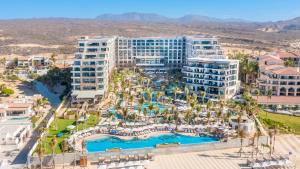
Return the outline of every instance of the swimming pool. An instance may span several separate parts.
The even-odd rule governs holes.
[[[155,148],[156,144],[173,143],[179,143],[183,145],[194,144],[203,144],[207,143],[218,142],[218,139],[214,137],[204,136],[186,136],[179,134],[172,134],[170,133],[148,138],[149,139],[139,139],[135,138],[130,140],[123,140],[119,138],[114,136],[110,136],[95,140],[91,140],[86,142],[86,146],[88,154],[89,153],[102,152],[107,150],[108,149],[116,148],[127,149],[132,149],[151,148]]]

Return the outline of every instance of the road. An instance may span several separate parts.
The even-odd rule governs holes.
[[[32,135],[29,140],[19,153],[14,160],[13,159],[12,165],[26,164],[27,160],[28,153],[29,153],[31,149],[38,140],[39,138],[39,132],[41,127],[46,127],[42,125],[44,125],[48,122],[52,115],[51,111],[47,111],[47,113],[43,118],[39,124],[37,124],[37,126],[32,133]],[[57,108],[57,107],[59,103],[59,96],[52,93],[51,92],[48,88],[41,83],[39,82],[34,82],[34,84],[39,93],[43,96],[47,98],[53,108]]]

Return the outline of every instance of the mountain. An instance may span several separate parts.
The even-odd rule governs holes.
[[[153,13],[144,13],[130,12],[132,13],[116,14],[107,14],[99,15],[99,16],[95,18],[99,20],[112,21],[119,21],[126,22],[130,21],[139,22],[170,22],[185,23],[204,22],[250,22],[240,19],[231,18],[225,19],[221,19],[212,17],[197,15],[186,15],[182,17],[176,18],[171,18],[160,15]]]
[[[300,17],[297,17],[289,20],[281,21],[266,23],[265,22],[264,27],[263,27],[258,30],[261,30],[265,32],[278,32],[295,31],[299,31],[300,29]]]
[[[122,21],[126,22],[127,21],[144,22],[163,22],[168,21],[171,19],[167,17],[152,13],[142,13],[130,12],[132,13],[116,14],[104,14],[96,17],[96,19],[100,20],[113,21]]]

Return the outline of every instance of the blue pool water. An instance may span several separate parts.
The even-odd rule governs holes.
[[[147,139],[139,139],[135,138],[131,140],[123,140],[113,136],[111,136],[95,140],[91,140],[86,142],[86,146],[88,154],[89,153],[102,152],[112,148],[130,149],[149,148],[154,148],[157,144],[172,143],[179,143],[184,145],[191,144],[200,144],[216,142],[218,141],[218,139],[214,137],[202,136],[186,136],[178,134],[165,134],[163,135],[158,136],[154,137],[151,137]]]

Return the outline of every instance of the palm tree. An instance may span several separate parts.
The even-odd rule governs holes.
[[[255,95],[257,96],[257,100],[259,95],[260,97],[260,90],[258,89],[255,90]]]
[[[147,91],[147,95],[148,95],[149,102],[152,102],[153,92],[151,88],[150,87]]]
[[[257,138],[256,143],[257,141],[256,150],[256,156],[257,156],[259,148],[259,140],[262,135],[262,133],[259,127],[257,122],[255,120],[256,130],[256,134]]]
[[[211,109],[212,105],[212,104],[211,100],[209,100],[206,105],[207,112],[208,111]]]
[[[204,100],[206,95],[206,92],[204,91],[200,91],[200,95],[202,103],[202,106],[204,104]]]
[[[189,124],[190,124],[192,116],[192,113],[190,109],[188,109],[187,111],[186,109],[185,115],[185,119],[188,123]]]
[[[131,109],[133,110],[134,109],[133,106],[134,101],[134,97],[135,96],[131,95],[129,96],[129,100],[131,104]]]
[[[64,169],[64,164],[65,156],[65,152],[66,152],[68,148],[68,144],[66,140],[63,140],[62,144],[62,148],[63,162],[63,169]]]
[[[221,110],[217,111],[217,114],[216,114],[218,122],[220,122],[220,119],[222,115],[222,111]]]
[[[40,169],[44,168],[43,167],[43,163],[42,165],[43,160],[43,156],[45,152],[45,149],[42,143],[42,141],[40,138],[39,140],[38,143],[39,141],[37,148],[36,152],[37,152],[40,162]]]
[[[143,110],[143,114],[145,118],[145,120],[148,116],[148,112],[146,107],[144,107]]]
[[[113,112],[110,111],[108,114],[109,122],[109,126],[110,124],[110,123],[114,117],[115,116]]]
[[[145,79],[147,80],[147,88],[149,88],[150,80],[149,78]]]
[[[189,89],[190,88],[186,87],[184,88],[186,99],[187,103],[189,99]]]
[[[272,155],[273,143],[274,131],[273,130],[269,130],[268,132],[269,138],[270,141],[268,142],[270,143],[269,145],[270,153],[270,157]]]
[[[178,99],[177,98],[177,95],[180,91],[181,90],[177,87],[176,86],[173,90],[174,96],[174,100]]]
[[[157,92],[156,96],[157,98],[157,102],[160,103],[161,101],[161,97],[163,96],[163,92]]]
[[[207,124],[210,124],[211,112],[209,111],[207,111],[207,115],[206,116],[207,120]]]
[[[238,135],[240,139],[240,151],[239,149],[240,157],[241,157],[243,150],[243,139],[245,138],[246,134],[247,133],[243,130],[238,129],[240,130],[238,130]]]
[[[274,130],[274,134],[273,139],[274,137],[273,142],[273,143],[272,152],[276,151],[275,150],[275,149],[276,136],[279,132],[279,131],[275,126]]]
[[[53,63],[54,65],[56,61],[56,54],[53,53],[50,58],[50,59]]]
[[[53,167],[55,168],[55,150],[57,143],[57,141],[56,136],[54,136],[51,141],[50,144],[52,152]]]
[[[75,113],[75,121],[76,127],[76,131],[78,131],[78,126],[79,112],[77,110]]]
[[[102,113],[100,112],[102,111],[97,111],[96,114],[97,124],[100,120],[100,117]]]
[[[288,58],[288,59],[284,61],[284,65],[288,67],[292,67],[296,65],[295,64],[292,58]]]
[[[128,109],[126,108],[122,108],[121,110],[121,114],[123,118],[124,122],[128,121],[127,120],[128,113]]]
[[[159,109],[160,108],[156,107],[154,108],[155,120],[156,124],[157,122],[157,117],[159,113]]]
[[[77,152],[76,151],[76,141],[74,137],[73,141],[74,151],[74,162],[73,169],[76,167],[77,160],[76,159]]]
[[[267,91],[267,95],[269,99],[270,101],[272,97],[272,89],[268,89]],[[268,114],[267,113],[269,112],[265,111],[266,113],[266,117]]]
[[[148,107],[148,109],[150,112],[151,113],[154,108],[154,106],[151,102]]]

